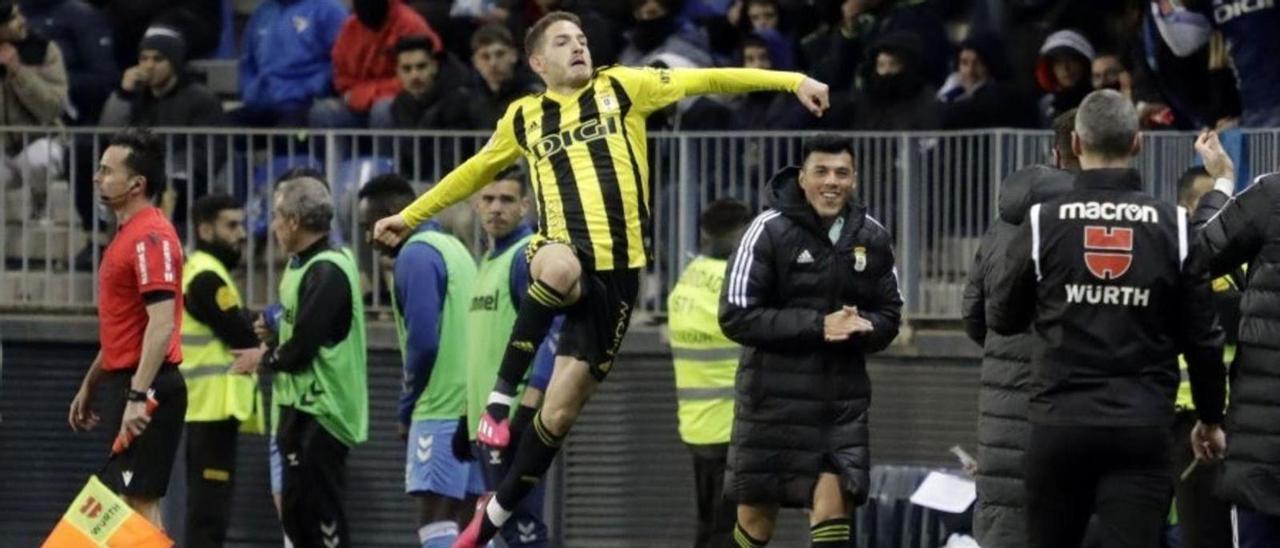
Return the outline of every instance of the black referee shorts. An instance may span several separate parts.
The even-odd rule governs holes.
[[[133,441],[125,452],[111,460],[101,477],[105,484],[119,494],[142,498],[161,498],[166,494],[171,472],[184,426],[187,406],[187,392],[185,383],[177,367],[166,364],[160,368],[152,384],[158,404],[143,434]],[[97,388],[101,425],[113,441],[119,432],[134,370],[105,372]]]
[[[640,269],[593,271],[585,263],[582,278],[583,296],[566,310],[557,355],[582,360],[588,364],[591,375],[598,381],[603,381],[612,368],[614,360],[629,326],[639,288]]]

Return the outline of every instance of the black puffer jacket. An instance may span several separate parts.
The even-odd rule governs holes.
[[[1218,495],[1236,504],[1270,515],[1280,515],[1280,224],[1275,213],[1280,207],[1280,173],[1263,176],[1229,202],[1199,232],[1196,242],[1203,254],[1193,255],[1192,269],[1208,270],[1215,276],[1226,274],[1247,263],[1248,284],[1242,298],[1237,351],[1233,365],[1229,404],[1224,424],[1228,443]],[[1211,197],[1211,193],[1202,200],[1202,209]]]
[[[1028,443],[1029,429],[1027,414],[1030,381],[1031,337],[1027,334],[1004,336],[988,330],[985,309],[986,296],[994,290],[1010,241],[1018,230],[1032,204],[1051,199],[1071,189],[1073,176],[1068,172],[1045,166],[1031,166],[1014,173],[1003,182],[999,200],[999,217],[984,236],[977,253],[964,294],[963,311],[964,328],[969,337],[983,347],[978,432],[979,444],[977,482],[978,499],[974,514],[974,534],[980,545],[987,548],[1017,548],[1026,544],[1022,459]]]
[[[776,503],[788,507],[809,506],[819,472],[838,472],[843,488],[859,503],[867,497],[869,463],[867,417],[871,389],[863,355],[884,349],[898,334],[902,301],[898,288],[890,233],[859,206],[850,206],[843,212],[844,226],[834,245],[816,214],[805,200],[797,181],[798,168],[782,169],[771,182],[773,208],[759,215],[745,233],[737,252],[729,260],[720,308],[720,324],[727,337],[745,346],[736,380],[735,417],[725,485],[728,493],[742,503]],[[873,331],[839,344],[824,342],[824,316],[846,305],[853,306],[874,325]]]

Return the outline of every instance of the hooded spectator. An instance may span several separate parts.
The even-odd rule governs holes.
[[[1043,126],[1048,126],[1050,121],[1059,114],[1078,106],[1083,99],[1092,89],[1090,74],[1091,64],[1096,55],[1093,47],[1083,35],[1073,30],[1060,30],[1050,35],[1040,49],[1040,54],[1035,67],[1036,80],[1039,88],[1047,94],[1041,99],[1040,112]]]
[[[102,106],[119,77],[119,70],[115,59],[111,24],[105,14],[81,0],[21,0],[20,5],[32,29],[56,43],[62,54],[69,81],[69,116],[76,124],[91,124],[97,120]]]
[[[244,32],[239,65],[239,88],[244,107],[233,114],[236,122],[244,125],[301,127],[306,125],[308,111],[315,100],[331,95],[333,87],[333,68],[331,53],[348,12],[338,0],[266,0],[255,9]]]
[[[865,86],[853,103],[853,130],[902,131],[936,129],[940,127],[941,115],[938,103],[931,88],[921,72],[921,44],[914,34],[904,31],[894,31],[885,35],[870,49],[865,64]]]
[[[853,85],[859,64],[865,59],[867,50],[887,33],[894,31],[908,31],[917,38],[921,52],[920,74],[935,87],[946,78],[951,49],[943,22],[931,3],[917,0],[840,0],[823,4],[819,19],[825,22],[818,30],[804,37],[801,43],[802,56],[806,61],[809,73],[818,80],[829,83],[833,92],[848,89]]]
[[[963,129],[997,127],[1034,127],[1036,122],[1034,109],[1030,101],[1013,90],[1007,82],[1011,72],[1003,54],[1003,48],[999,39],[993,34],[982,34],[968,38],[961,43],[957,59],[957,69],[947,80],[936,96],[943,104],[942,111],[943,129]]]
[[[391,102],[402,89],[396,73],[395,45],[405,36],[425,36],[430,41],[433,54],[442,52],[442,41],[424,19],[400,0],[354,0],[354,12],[344,23],[333,49],[334,85],[341,98],[317,102],[310,113],[312,127],[356,127],[368,124],[377,127],[388,127],[393,123],[389,121]]]
[[[816,119],[799,104],[790,93],[765,91],[747,93],[736,100],[733,109],[733,118],[737,128],[747,130],[788,130],[805,129],[813,126]],[[774,62],[777,56],[786,55],[785,40],[774,31],[758,31],[744,38],[741,50],[741,66],[746,68],[782,70],[791,70],[791,66]]]
[[[635,24],[627,34],[630,44],[619,55],[619,64],[632,66],[651,65],[653,61],[663,54],[670,53],[678,55],[692,62],[694,67],[707,67],[713,65],[705,37],[686,22],[679,18],[674,10],[675,1],[671,0],[631,0]]]

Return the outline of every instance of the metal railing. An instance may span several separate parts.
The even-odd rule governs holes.
[[[164,203],[189,246],[195,236],[188,211],[196,196],[212,192],[230,193],[246,205],[250,234],[242,277],[243,294],[252,308],[272,303],[284,257],[269,232],[271,184],[290,167],[311,166],[325,173],[335,197],[334,238],[351,246],[360,258],[372,310],[381,311],[388,302],[382,270],[356,219],[356,189],[374,175],[398,170],[422,190],[479,149],[488,138],[488,132],[254,130],[223,128],[155,129],[165,139],[170,193]],[[1020,167],[1051,162],[1052,134],[1044,131],[986,130],[965,132],[852,133],[858,158],[859,197],[873,215],[894,233],[900,279],[910,318],[957,318],[963,284],[979,240],[994,217],[1001,180]],[[91,180],[98,159],[114,130],[105,128],[0,128],[6,155],[0,170],[0,223],[5,235],[0,241],[0,310],[87,311],[97,302],[96,276],[101,244],[108,242],[111,217],[98,203]],[[662,314],[668,289],[697,248],[699,209],[717,198],[736,198],[757,209],[767,206],[768,181],[777,169],[798,163],[803,133],[656,133],[649,137],[654,258],[644,277],[640,311]],[[1194,162],[1194,133],[1146,133],[1138,166],[1151,193],[1172,201],[1178,175]],[[1280,130],[1242,132],[1234,149],[1242,173],[1262,173],[1280,168]],[[440,216],[447,227],[478,251],[482,236],[465,203]]]

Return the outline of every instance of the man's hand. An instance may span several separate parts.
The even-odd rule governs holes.
[[[10,43],[4,42],[6,43],[0,43],[0,65],[2,65],[9,69],[16,69],[20,64],[20,59],[16,48]]]
[[[146,411],[146,401],[128,401],[125,406],[119,437],[128,440],[135,439],[143,433],[149,424],[150,418]],[[129,444],[127,441],[124,445],[127,448]]]
[[[841,310],[828,314],[824,319],[824,339],[829,342],[838,342],[847,340],[853,334],[873,331],[872,323],[858,315],[856,307],[844,306]]]
[[[816,117],[821,117],[830,104],[829,99],[829,89],[827,85],[812,78],[806,77],[802,82],[796,91],[796,95],[805,108]]]
[[[253,324],[253,329],[259,340],[265,344],[270,344],[275,340],[276,334],[267,326],[264,315],[260,314]]]
[[[373,239],[392,249],[396,248],[411,230],[401,215],[397,214],[381,219],[376,222],[373,232]]]
[[[1191,445],[1197,459],[1202,461],[1209,462],[1222,458],[1226,449],[1226,436],[1220,425],[1211,425],[1197,421],[1191,433]]]
[[[466,414],[459,417],[453,436],[451,439],[451,451],[456,460],[462,462],[466,462],[474,460],[474,456],[471,450],[472,446],[470,440]]]
[[[94,390],[93,383],[86,383],[81,386],[70,405],[68,421],[73,431],[89,431],[96,427],[101,419],[90,408]]]
[[[260,366],[263,357],[267,349],[264,345],[255,348],[230,350],[235,357],[235,360],[231,366],[230,372],[236,374],[252,374],[257,372]]]
[[[1235,168],[1233,161],[1224,149],[1216,131],[1202,131],[1196,140],[1195,149],[1204,161],[1204,166],[1209,175],[1215,178],[1224,178],[1234,180]]]
[[[136,65],[125,70],[122,77],[121,83],[121,87],[124,91],[132,93],[136,90],[139,82],[146,79],[143,71],[140,66]]]

